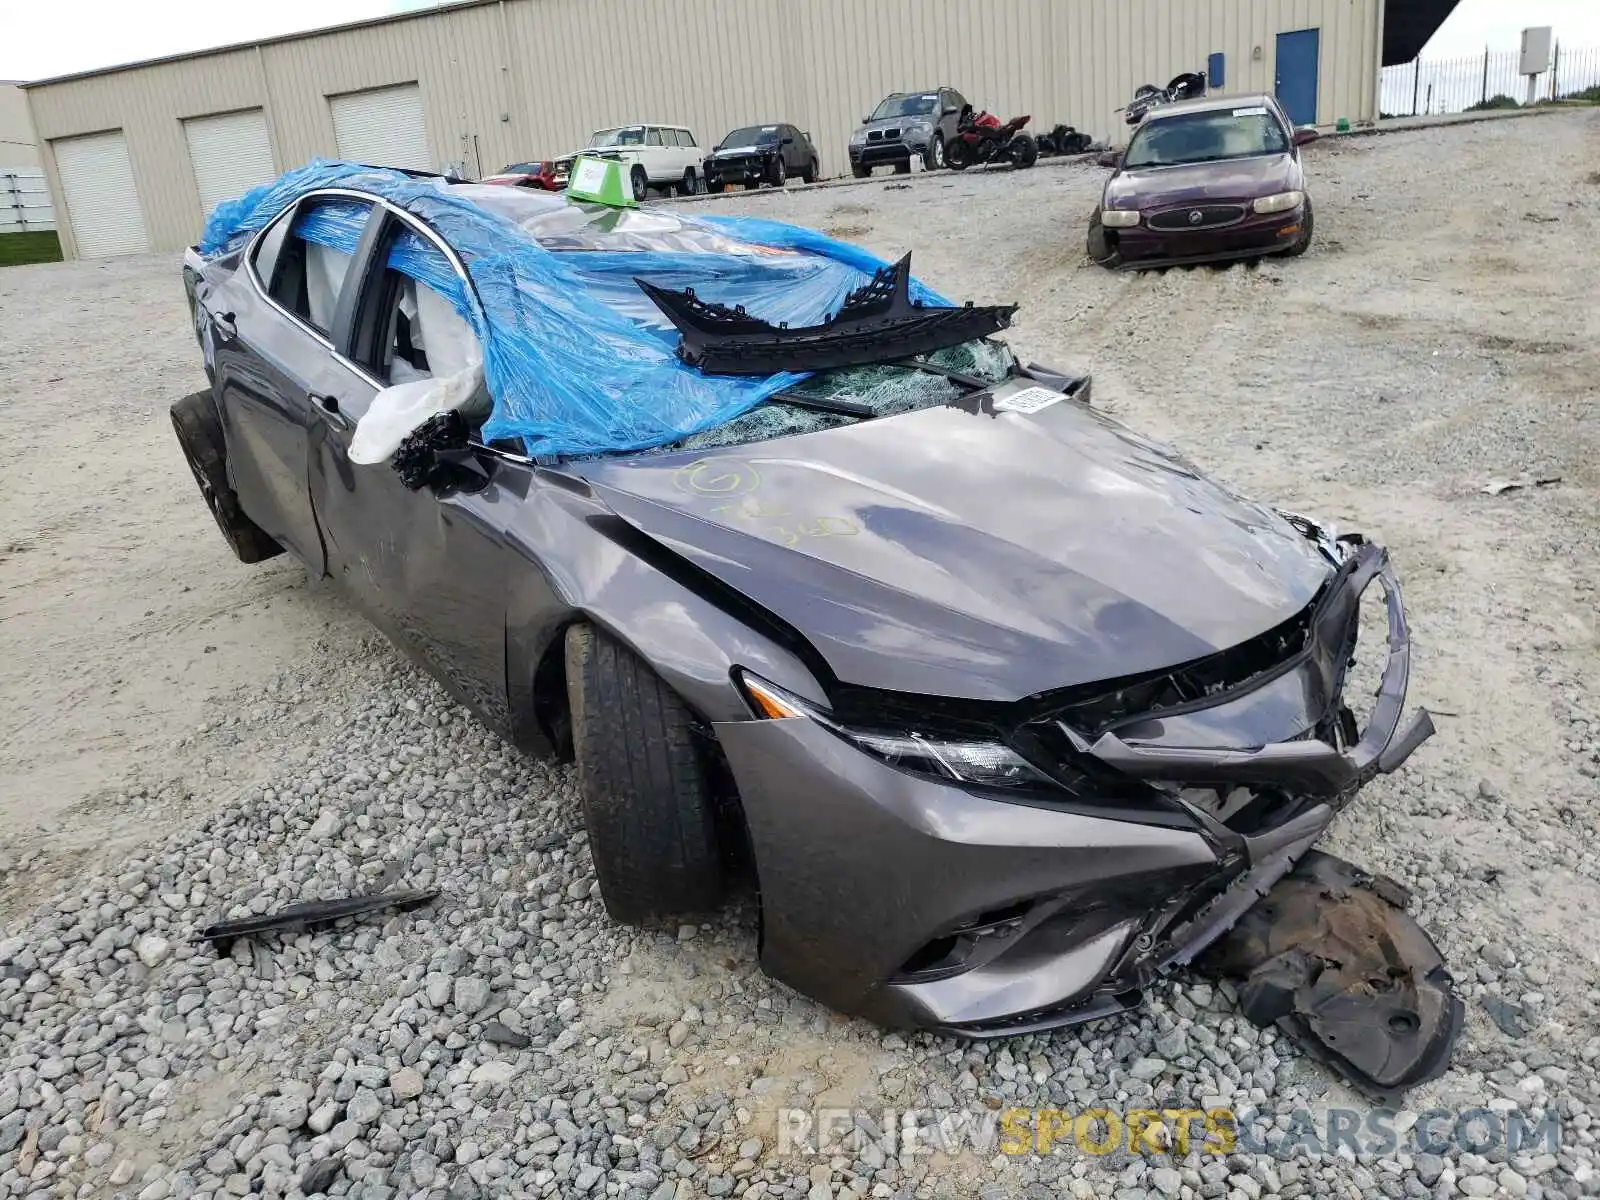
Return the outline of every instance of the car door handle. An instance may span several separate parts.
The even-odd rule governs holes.
[[[347,428],[353,424],[350,419],[342,410],[336,396],[311,392],[308,397],[316,409],[336,427]]]
[[[226,339],[231,340],[237,336],[237,328],[235,322],[235,314],[231,311],[211,315],[211,321],[216,331]]]

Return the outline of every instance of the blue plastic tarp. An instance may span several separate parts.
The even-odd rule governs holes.
[[[623,238],[626,249],[606,249],[605,223],[615,211],[578,205],[577,236],[551,240],[549,247],[505,213],[510,202],[494,196],[493,209],[468,197],[474,189],[350,163],[317,160],[217,207],[208,220],[198,248],[206,256],[232,252],[305,192],[342,185],[376,194],[428,223],[461,258],[472,284],[465,289],[445,255],[429,240],[406,232],[392,246],[387,263],[444,295],[471,326],[483,348],[485,378],[494,406],[483,439],[519,438],[534,457],[596,454],[658,447],[721,425],[803,377],[785,374],[761,378],[706,375],[677,359],[678,333],[638,289],[635,277],[670,288],[692,287],[701,298],[743,308],[768,322],[802,326],[820,323],[885,264],[859,248],[804,229],[758,218],[671,216],[664,221],[685,236],[661,236],[652,250],[650,232]],[[353,251],[364,223],[360,202],[339,201],[296,216],[295,233],[345,252]],[[945,305],[949,302],[914,281],[911,295],[925,304]],[[569,203],[542,196],[540,204]]]

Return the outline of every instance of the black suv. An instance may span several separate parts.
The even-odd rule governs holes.
[[[740,127],[725,136],[705,159],[703,169],[708,191],[719,192],[727,185],[743,183],[748,190],[766,183],[782,187],[789,176],[798,176],[806,183],[815,182],[819,175],[819,157],[808,133],[786,122]]]
[[[911,155],[921,154],[927,170],[945,166],[945,145],[956,133],[959,115],[968,102],[959,92],[948,85],[920,92],[894,93],[882,100],[850,138],[849,154],[852,171],[856,178],[866,177],[876,165],[893,164],[897,173],[909,172]]]

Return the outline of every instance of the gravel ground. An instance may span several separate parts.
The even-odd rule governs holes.
[[[1083,262],[1082,231],[1100,173],[1082,166],[734,198],[721,207],[812,224],[889,256],[914,248],[918,273],[951,295],[1023,304],[1011,341],[1025,357],[1096,372],[1096,401],[1256,496],[1372,533],[1396,556],[1415,628],[1413,700],[1436,710],[1440,732],[1400,775],[1376,782],[1336,828],[1329,849],[1401,879],[1462,982],[1469,1018],[1450,1073],[1409,1097],[1410,1110],[1482,1105],[1562,1118],[1561,1151],[1153,1156],[1000,1156],[992,1146],[900,1157],[871,1142],[831,1156],[780,1153],[778,1109],[791,1105],[920,1108],[1252,1106],[1280,1116],[1268,1144],[1291,1142],[1289,1111],[1358,1100],[1288,1043],[1241,1020],[1225,988],[1174,980],[1137,1016],[987,1046],[890,1034],[830,1014],[760,975],[748,904],[698,926],[640,932],[611,925],[597,900],[570,770],[520,758],[418,675],[331,595],[281,559],[259,570],[229,562],[170,441],[164,406],[201,381],[171,257],[0,272],[0,412],[6,432],[0,498],[0,1193],[47,1196],[480,1195],[1028,1197],[1562,1195],[1600,1194],[1590,1107],[1600,1102],[1600,959],[1586,919],[1600,907],[1600,696],[1595,695],[1595,406],[1600,346],[1600,112],[1321,143],[1310,152],[1320,238],[1308,258],[1256,267],[1113,277]],[[206,920],[371,885],[381,878],[443,891],[431,908],[216,955],[187,941]],[[1560,479],[1488,496],[1489,480]]]

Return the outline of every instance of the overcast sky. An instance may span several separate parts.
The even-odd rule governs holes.
[[[0,79],[33,79],[363,19],[398,11],[431,7],[431,0],[0,0]],[[1487,44],[1499,49],[1515,49],[1523,26],[1549,24],[1567,44],[1600,47],[1600,0],[1461,0],[1457,9],[1431,42],[1425,55],[1442,57],[1478,52]]]

